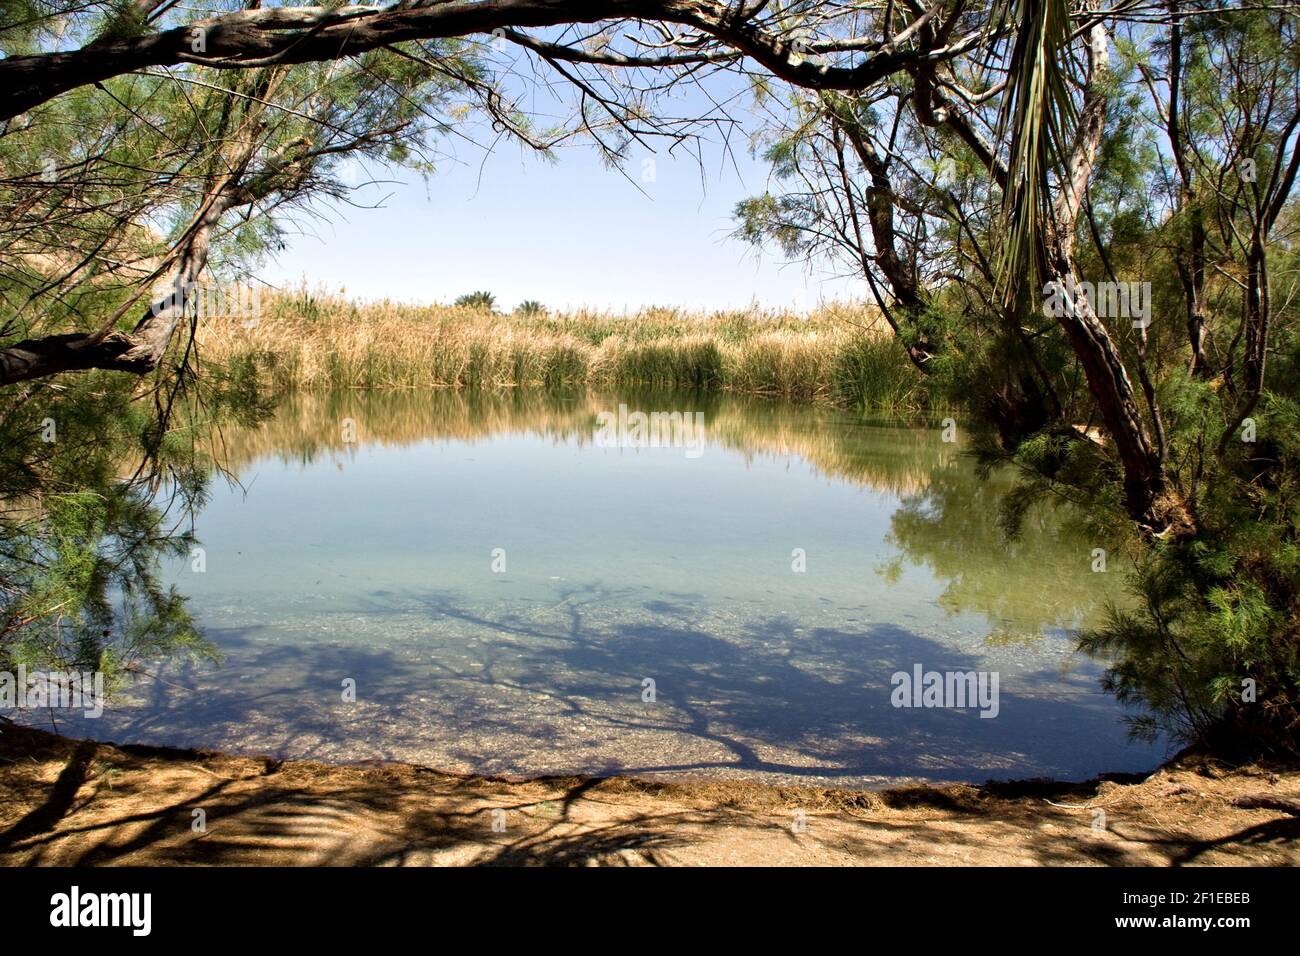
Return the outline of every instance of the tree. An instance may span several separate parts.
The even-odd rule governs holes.
[[[134,254],[140,273],[135,303],[146,305],[132,322],[115,310],[85,329],[45,332],[43,322],[8,323],[0,351],[0,384],[95,367],[143,373],[156,369],[210,255],[213,240],[233,215],[255,230],[273,209],[331,191],[320,175],[347,153],[410,153],[453,117],[430,107],[452,93],[470,98],[494,127],[541,151],[577,134],[589,136],[616,161],[630,142],[665,136],[676,142],[718,119],[656,117],[652,100],[676,83],[693,81],[704,69],[743,67],[746,57],[792,83],[818,88],[856,88],[884,78],[921,53],[900,34],[886,41],[868,39],[888,17],[869,10],[857,14],[823,2],[771,7],[767,2],[733,5],[692,0],[627,0],[598,4],[536,0],[452,4],[398,3],[388,7],[262,7],[222,10],[191,20],[161,0],[133,0],[87,5],[63,0],[15,0],[0,30],[0,120],[6,120],[0,140],[8,140],[0,208],[6,223],[20,223],[51,208],[69,184],[104,183],[103,152],[157,134],[168,169],[126,180],[119,165],[110,170],[128,200],[116,217],[92,210],[104,222],[92,227],[80,206],[62,208],[78,220],[59,231],[87,233],[74,274],[102,265],[103,237],[158,210],[182,207],[189,218],[172,232],[170,246]],[[512,69],[493,66],[491,45],[464,39],[476,33],[494,37],[560,77],[575,95],[570,125],[535,134],[508,94]],[[26,257],[65,253],[62,235],[16,227]],[[72,128],[74,115],[104,118],[95,142],[62,142],[44,130]],[[944,49],[926,48],[924,56],[941,59],[973,46],[981,32],[974,28]],[[196,194],[191,177],[177,173],[196,161],[210,168],[207,192]],[[61,291],[40,280],[26,309],[41,315],[45,298]],[[185,112],[186,139],[177,139],[169,128]],[[915,4],[908,4],[918,26],[930,17]],[[40,172],[54,154],[55,183]],[[557,28],[545,37],[523,32],[526,28]],[[337,99],[338,87],[350,84],[350,100]],[[161,294],[151,287],[165,277]]]
[[[455,301],[454,305],[482,311],[493,311],[495,306],[495,298],[492,293],[485,291],[477,291],[459,296]]]
[[[351,154],[419,164],[431,138],[472,117],[534,150],[584,136],[618,165],[632,143],[679,142],[734,123],[728,115],[668,117],[664,95],[715,70],[748,76],[775,129],[768,153],[787,189],[742,206],[742,232],[804,256],[837,255],[862,274],[911,362],[975,413],[984,460],[1016,464],[1026,481],[1008,500],[1009,526],[1035,495],[1077,497],[1136,533],[1142,548],[1147,619],[1117,623],[1089,646],[1121,652],[1114,688],[1181,711],[1202,738],[1226,722],[1256,738],[1295,739],[1297,689],[1294,357],[1270,372],[1296,346],[1290,296],[1276,294],[1298,217],[1290,197],[1300,165],[1300,53],[1293,7],[1180,0],[1138,6],[1125,0],[875,0],[862,4],[621,0],[600,4],[560,0],[219,9],[195,19],[158,0],[76,5],[64,0],[10,0],[0,35],[0,269],[0,384],[30,383],[39,392],[59,372],[94,369],[154,376],[156,394],[182,396],[189,379],[195,297],[200,276],[274,241],[280,217],[320,196],[346,196],[337,166]],[[521,69],[493,48],[496,42],[562,83],[570,110],[564,123],[539,131],[515,104]],[[1185,334],[1176,339],[1139,303],[1112,294],[1174,275]],[[1236,668],[1269,687],[1268,707],[1241,709],[1225,695]],[[1237,635],[1247,619],[1250,639],[1215,640],[1215,627]],[[1159,647],[1155,672],[1140,658]],[[1234,569],[1229,548],[1250,556]]]
[[[1171,2],[1138,18],[1097,4],[1023,0],[999,6],[979,52],[906,67],[907,79],[859,93],[799,95],[768,147],[778,180],[794,187],[748,201],[739,210],[742,234],[807,256],[835,252],[862,272],[915,364],[929,372],[933,389],[975,412],[981,458],[1016,465],[1024,480],[1004,505],[1009,530],[1043,494],[1072,499],[1095,513],[1099,536],[1135,531],[1139,611],[1119,611],[1083,645],[1111,662],[1110,689],[1152,708],[1146,731],[1160,724],[1189,739],[1300,752],[1298,632],[1296,385],[1294,357],[1270,375],[1268,358],[1294,355],[1296,279],[1274,262],[1294,260],[1296,205],[1291,197],[1300,156],[1300,59],[1295,10]],[[1268,691],[1247,703],[1239,693],[1245,680]],[[933,17],[934,43],[943,43],[944,11]],[[1176,303],[1185,332],[1163,321]]]
[[[182,508],[202,499],[203,475],[214,459],[202,453],[203,439],[225,416],[255,414],[257,403],[250,370],[216,370],[196,365],[194,331],[207,309],[206,286],[229,287],[319,200],[347,201],[360,169],[396,163],[431,170],[439,141],[453,135],[492,143],[503,136],[540,153],[573,139],[587,138],[617,165],[632,144],[681,143],[710,129],[730,129],[730,116],[665,116],[661,96],[712,71],[767,69],[791,82],[826,88],[855,87],[887,75],[916,52],[906,43],[870,39],[879,17],[819,2],[794,6],[629,0],[598,4],[556,0],[299,7],[218,2],[204,13],[153,0],[6,0],[0,9],[0,422],[9,427],[0,460],[0,522],[8,548],[0,560],[5,615],[0,650],[26,648],[27,659],[106,661],[111,652],[124,660],[132,633],[167,637],[151,647],[184,646],[190,634],[180,606],[156,588],[156,561],[190,544],[179,525],[151,504],[159,490],[176,491]],[[522,94],[538,87],[529,68],[558,79],[565,119],[542,127],[516,105]],[[145,597],[112,610],[112,592]],[[41,440],[46,419],[62,436],[52,444]],[[121,480],[122,461],[143,460]],[[79,444],[96,433],[93,456]],[[74,654],[62,642],[77,634]],[[57,505],[70,494],[78,507]]]

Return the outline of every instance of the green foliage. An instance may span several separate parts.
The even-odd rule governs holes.
[[[914,411],[926,405],[933,397],[920,373],[904,360],[896,342],[882,336],[857,335],[835,353],[832,380],[837,402],[856,409],[901,413]]]
[[[128,39],[141,36],[148,30],[146,12],[136,0],[109,0],[97,38],[98,41],[107,41]]]
[[[1006,232],[1000,251],[1002,262],[998,272],[1008,299],[1013,299],[1027,276],[1030,290],[1038,288],[1039,257],[1043,242],[1043,224],[1050,221],[1050,180],[1053,170],[1060,168],[1073,140],[1077,109],[1068,89],[1068,58],[1063,54],[1073,28],[1068,0],[1001,0],[995,5],[990,28],[1011,27],[1015,36],[998,123],[999,142],[1009,134],[1007,181],[1002,208]]]
[[[1134,611],[1114,611],[1105,626],[1085,634],[1084,649],[1112,661],[1106,685],[1122,699],[1145,703],[1148,713],[1134,722],[1136,732],[1148,735],[1162,729],[1182,739],[1204,741],[1219,750],[1252,756],[1262,752],[1294,756],[1300,754],[1300,513],[1300,410],[1292,397],[1271,394],[1256,417],[1256,442],[1232,441],[1223,460],[1217,462],[1196,508],[1201,533],[1189,538],[1156,543],[1141,554],[1133,587],[1138,603]],[[1178,443],[1207,437],[1186,422],[1208,422],[1209,388],[1183,382],[1178,406],[1191,412],[1180,424]]]
[[[433,40],[415,49],[438,60],[437,68],[387,48],[341,62],[213,73],[187,68],[163,74],[142,71],[71,91],[2,126],[0,142],[0,345],[79,332],[131,332],[157,293],[156,279],[174,269],[164,258],[190,230],[211,189],[235,168],[241,174],[239,197],[257,197],[226,217],[210,238],[205,281],[227,287],[279,245],[282,218],[312,199],[344,196],[356,182],[350,162],[399,163],[427,172],[426,146],[448,125],[470,83],[489,83],[465,40]],[[19,661],[34,665],[96,667],[117,676],[141,661],[207,652],[179,595],[165,584],[171,564],[187,559],[196,543],[184,527],[219,463],[210,450],[223,423],[250,423],[266,413],[258,372],[265,355],[235,355],[225,367],[206,361],[196,376],[196,356],[183,321],[161,368],[146,381],[120,373],[68,375],[0,387],[0,665]],[[6,56],[131,37],[193,19],[193,11],[176,9],[149,26],[132,0],[77,5],[41,0],[0,0],[0,49]],[[305,296],[300,311],[309,315],[320,306]]]
[[[1010,536],[1052,498],[1078,503],[1101,543],[1134,559],[1134,600],[1084,636],[1083,647],[1107,660],[1109,688],[1145,708],[1138,731],[1298,754],[1298,510],[1300,223],[1292,203],[1267,238],[1269,322],[1247,326],[1245,245],[1263,204],[1232,167],[1249,158],[1264,172],[1289,166],[1300,47],[1286,10],[1202,5],[1186,12],[1177,116],[1196,171],[1188,185],[1160,121],[1173,46],[1158,17],[1114,20],[1116,60],[1093,88],[1112,100],[1074,241],[1055,242],[1052,200],[1073,145],[1083,60],[1066,0],[1001,0],[961,15],[986,34],[976,50],[944,60],[939,73],[909,69],[868,91],[790,95],[760,76],[750,84],[774,125],[755,144],[773,171],[771,190],[736,205],[739,236],[801,258],[830,257],[862,274],[926,377],[874,333],[810,339],[777,327],[754,335],[732,320],[705,329],[668,310],[650,322],[552,321],[538,303],[523,302],[514,321],[529,333],[503,341],[488,291],[459,297],[456,322],[354,341],[351,350],[321,303],[303,295],[292,335],[328,341],[320,362],[294,361],[298,341],[279,345],[277,374],[310,366],[329,381],[370,384],[425,375],[442,384],[605,381],[789,395],[898,410],[960,403],[985,474],[1007,465],[1018,478],[989,509]],[[584,94],[571,127],[533,140],[529,125],[469,40],[450,38],[373,51],[342,62],[223,71],[142,69],[53,99],[0,129],[0,340],[133,327],[157,263],[191,228],[211,186],[237,167],[243,197],[258,197],[212,236],[212,268],[230,276],[279,244],[283,214],[349,191],[348,160],[432,168],[423,146],[474,110],[541,150],[582,129],[600,139],[612,164],[626,158],[642,119],[640,102],[623,117]],[[170,493],[183,509],[199,505],[213,461],[200,449],[218,422],[256,418],[260,354],[237,352],[213,380],[195,380],[182,349],[145,389],[105,374],[0,391],[0,659],[124,669],[132,660],[200,648],[179,596],[161,586],[163,566],[193,546],[157,497]],[[72,13],[75,43],[129,38],[189,19],[189,8],[173,8],[151,26],[131,0],[72,5],[35,0],[0,0],[0,50],[6,58],[53,47],[62,31],[53,14]],[[1156,323],[1139,334],[1124,315],[1066,327],[1042,314],[1035,275],[1047,259],[1084,279],[1149,282]],[[1134,464],[1158,459],[1159,523],[1125,508]],[[1187,313],[1206,315],[1210,367],[1188,375]],[[1203,229],[1209,254],[1204,301],[1191,301],[1188,242]],[[1268,367],[1262,392],[1243,382],[1243,349],[1255,338]],[[924,88],[942,76],[942,103]]]
[[[101,670],[110,688],[119,685],[137,664],[178,657],[214,657],[214,653],[195,628],[180,593],[164,583],[166,565],[188,559],[197,542],[185,525],[185,516],[202,505],[214,460],[207,448],[219,423],[258,422],[268,411],[254,375],[245,367],[172,386],[172,404],[164,424],[158,407],[126,376],[99,373],[31,387],[24,395],[9,391],[0,397],[0,667]]]
[[[974,129],[993,129],[992,151],[1004,166],[990,170],[976,154],[975,136],[948,127],[917,76],[907,89],[790,97],[786,116],[757,146],[773,172],[770,190],[736,205],[737,235],[753,244],[771,243],[789,258],[830,258],[865,279],[889,309],[899,342],[926,355],[923,391],[931,401],[961,407],[963,429],[988,479],[1015,474],[992,509],[1009,536],[1052,500],[1076,505],[1098,547],[1134,568],[1134,596],[1084,633],[1083,647],[1109,664],[1107,687],[1143,710],[1134,729],[1227,749],[1300,753],[1300,687],[1296,672],[1300,603],[1296,577],[1300,348],[1300,209],[1285,195],[1266,242],[1267,324],[1249,318],[1247,239],[1259,223],[1260,183],[1294,157],[1295,67],[1300,58],[1293,19],[1273,11],[1204,7],[1181,21],[1180,164],[1165,124],[1174,48],[1168,26],[1109,27],[1111,66],[1090,80],[1092,95],[1109,99],[1100,142],[1071,242],[1057,244],[1055,207],[1076,137],[1086,61],[1064,0],[1003,0],[989,17],[1004,67],[952,71],[964,89],[990,92],[996,76],[1007,81],[1001,94],[959,111]],[[1114,281],[1146,288],[1150,322],[1142,329],[1112,309],[1096,316],[1103,333],[1045,314],[1037,276],[1044,265],[1090,284]],[[838,357],[837,389],[851,399],[889,382],[890,368],[866,346]],[[1265,387],[1257,395],[1247,380],[1244,341],[1266,341]],[[1205,361],[1192,375],[1187,319],[1203,315]],[[1159,489],[1138,508],[1129,507],[1132,488]],[[1253,159],[1258,175],[1247,183],[1238,164]],[[1242,700],[1243,680],[1258,688],[1255,701]]]
[[[476,291],[458,297],[454,302],[455,306],[484,311],[493,311],[495,307],[495,298],[492,293],[485,291]]]
[[[813,214],[804,197],[791,195],[778,197],[766,192],[762,196],[741,200],[734,208],[733,215],[738,224],[737,236],[745,241],[756,245],[770,239],[775,242],[787,257],[794,258],[804,254],[808,249],[808,241],[800,225]]]

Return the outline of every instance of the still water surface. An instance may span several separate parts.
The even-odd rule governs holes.
[[[186,665],[145,681],[95,725],[71,729],[102,738],[330,760],[400,759],[453,770],[519,775],[574,772],[711,775],[838,786],[1039,776],[1070,778],[1153,767],[1165,749],[1128,742],[1121,707],[1098,689],[1099,666],[1074,653],[1071,634],[1124,595],[1120,573],[1092,573],[1092,547],[1054,512],[1032,514],[1020,539],[1007,544],[996,529],[1000,480],[981,483],[958,445],[942,442],[941,430],[869,422],[845,412],[762,401],[674,394],[575,397],[349,393],[295,396],[260,430],[227,436],[236,485],[219,483],[197,523],[207,569],[180,562],[170,572],[223,657],[221,667]],[[892,674],[924,670],[997,672],[1000,683],[997,718],[981,718],[977,709],[891,707]],[[704,442],[694,448],[610,447],[596,439],[597,415],[637,410],[703,412]],[[356,703],[343,700],[344,680],[355,681]]]

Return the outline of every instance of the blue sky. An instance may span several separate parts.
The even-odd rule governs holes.
[[[332,208],[326,221],[303,221],[307,234],[292,239],[287,250],[260,272],[274,286],[304,282],[367,299],[387,298],[415,302],[447,301],[462,293],[482,289],[495,293],[499,307],[511,308],[524,299],[536,299],[553,309],[591,307],[621,311],[648,305],[673,305],[709,309],[747,306],[756,300],[761,306],[807,309],[824,299],[865,297],[861,283],[836,279],[825,268],[810,275],[803,264],[786,265],[774,250],[759,256],[747,245],[730,237],[734,203],[766,189],[767,165],[748,156],[743,135],[728,161],[717,143],[704,148],[702,165],[693,156],[634,150],[625,170],[636,185],[603,164],[593,148],[579,145],[561,150],[559,163],[548,163],[505,143],[488,156],[467,146],[426,182],[414,174],[371,169],[361,176],[399,180],[358,190],[355,201],[383,208]],[[654,158],[653,181],[643,181],[648,158]]]

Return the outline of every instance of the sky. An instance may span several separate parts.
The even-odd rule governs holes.
[[[381,178],[386,181],[354,192],[355,203],[377,208],[331,207],[324,221],[304,221],[284,252],[260,271],[262,279],[276,286],[307,284],[369,300],[385,298],[418,303],[444,302],[476,289],[493,292],[499,308],[509,309],[528,298],[556,311],[585,307],[621,312],[651,305],[679,306],[707,310],[758,306],[805,311],[823,300],[866,297],[862,283],[837,278],[824,268],[810,274],[805,264],[786,264],[774,248],[758,255],[750,245],[732,237],[734,204],[767,188],[767,165],[749,155],[742,135],[728,160],[718,143],[702,149],[703,162],[690,155],[670,156],[666,151],[633,153],[623,175],[605,165],[590,145],[563,148],[558,162],[544,161],[512,144],[502,144],[491,154],[465,147],[426,181],[414,173],[370,167],[356,175],[360,182]]]

